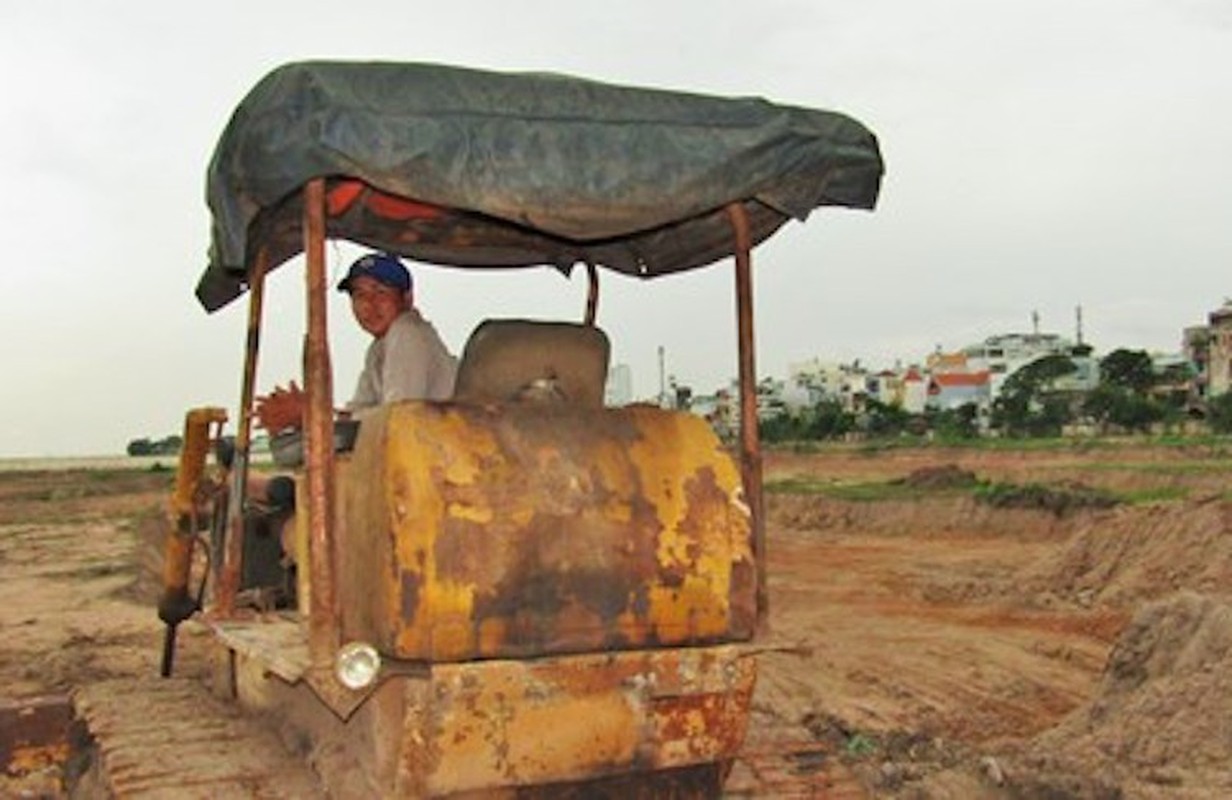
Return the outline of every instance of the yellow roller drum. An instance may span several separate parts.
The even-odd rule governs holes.
[[[364,420],[353,455],[339,463],[339,591],[344,637],[369,641],[395,657],[446,661],[748,640],[753,631],[755,594],[748,510],[742,499],[739,471],[703,419],[655,408],[582,409],[556,405],[473,405],[408,402],[384,408]]]

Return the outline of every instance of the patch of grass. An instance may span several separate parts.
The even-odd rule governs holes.
[[[793,477],[769,481],[765,485],[766,492],[773,494],[790,494],[820,496],[838,500],[858,502],[872,502],[890,500],[913,499],[928,494],[919,488],[891,482],[838,483]]]
[[[871,502],[922,499],[928,497],[961,495],[968,490],[958,487],[940,487],[915,485],[899,480],[850,483],[839,483],[792,477],[768,481],[765,485],[766,492],[772,494],[789,494],[819,496],[841,501],[858,502]]]
[[[896,482],[872,482],[834,485],[824,494],[835,499],[856,502],[872,502],[898,500],[915,500],[937,492]]]
[[[129,469],[89,469],[0,472],[0,524],[59,524],[106,515],[114,520],[130,516],[133,504],[143,503],[142,498],[169,493],[174,481],[172,473],[140,468]]]
[[[1144,473],[1154,475],[1175,475],[1180,476],[1214,474],[1226,472],[1232,475],[1232,459],[1221,457],[1217,459],[1168,463],[1136,461],[1096,462],[1083,465],[1083,469],[1095,471]]]
[[[979,480],[969,473],[956,470],[950,472],[934,469],[927,475],[916,473],[904,478],[881,481],[844,483],[803,477],[789,477],[768,481],[764,487],[769,494],[820,496],[838,501],[862,503],[917,500],[933,497],[969,496],[977,502],[994,508],[1040,510],[1062,516],[1082,509],[1106,509],[1122,504],[1140,504],[1183,501],[1190,495],[1188,487],[1164,486],[1117,492],[1072,482],[1020,484]],[[1227,499],[1232,499],[1231,489]]]
[[[1083,453],[1095,450],[1112,448],[1117,445],[1106,440],[1098,439],[1067,437],[1037,437],[1035,438],[986,438],[969,440],[969,449],[999,452],[1011,451],[1034,452],[1078,452]]]
[[[1000,509],[1022,509],[1050,511],[1058,517],[1080,509],[1109,508],[1124,502],[1121,497],[1109,491],[1079,484],[1048,485],[1036,483],[1018,484],[990,482],[978,484],[973,493],[975,501]]]
[[[814,454],[822,452],[826,449],[826,443],[819,441],[803,440],[788,443],[784,448],[795,454],[804,455]]]
[[[0,500],[6,501],[49,502],[129,494],[141,492],[169,490],[173,483],[173,476],[168,471],[141,469],[84,469],[59,472],[0,472]]]
[[[906,436],[895,439],[869,440],[857,446],[857,452],[873,455],[879,452],[898,450],[952,449],[959,450],[1001,452],[1086,452],[1102,449],[1115,449],[1121,445],[1111,440],[1092,438],[1056,437],[1049,438],[949,437],[938,437],[931,440],[923,438]]]
[[[869,455],[893,451],[943,449],[1002,452],[1074,452],[1083,453],[1097,451],[1114,452],[1127,449],[1156,448],[1168,450],[1203,450],[1210,459],[1226,459],[1232,456],[1232,436],[1205,434],[1201,435],[1119,436],[1011,438],[997,437],[936,437],[932,439],[913,435],[866,439],[858,441],[805,440],[763,445],[768,450],[780,449],[800,453],[851,452]]]
[[[1209,433],[1205,434],[1191,435],[1166,434],[1146,439],[1147,443],[1158,446],[1186,448],[1203,447],[1208,448],[1219,455],[1226,455],[1232,444],[1232,439],[1227,435]]]
[[[765,481],[764,488],[767,493],[780,494],[822,494],[831,484],[825,482],[796,477],[769,479]]]
[[[1190,491],[1187,487],[1167,486],[1160,486],[1120,492],[1119,496],[1128,504],[1134,505],[1164,502],[1176,502],[1188,499]]]
[[[869,735],[857,732],[851,735],[846,741],[844,745],[844,752],[848,757],[858,759],[870,756],[878,752],[879,748],[877,741]]]

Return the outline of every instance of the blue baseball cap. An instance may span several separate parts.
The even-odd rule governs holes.
[[[367,277],[404,292],[410,291],[412,287],[412,275],[396,256],[386,253],[371,253],[361,257],[351,265],[346,276],[337,284],[337,289],[342,292],[349,292],[351,281],[359,277]]]

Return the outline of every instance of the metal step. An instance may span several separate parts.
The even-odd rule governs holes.
[[[246,800],[292,798],[296,800],[326,797],[307,762],[286,750],[272,730],[210,694],[206,687],[192,680],[151,678],[114,679],[77,688],[72,697],[76,715],[84,721],[97,747],[90,780],[99,785],[78,790],[73,796],[182,800],[197,798]]]

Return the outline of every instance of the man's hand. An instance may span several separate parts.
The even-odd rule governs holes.
[[[286,389],[277,385],[269,394],[256,398],[254,411],[259,425],[271,433],[276,433],[289,428],[302,428],[306,405],[306,396],[293,380]]]

